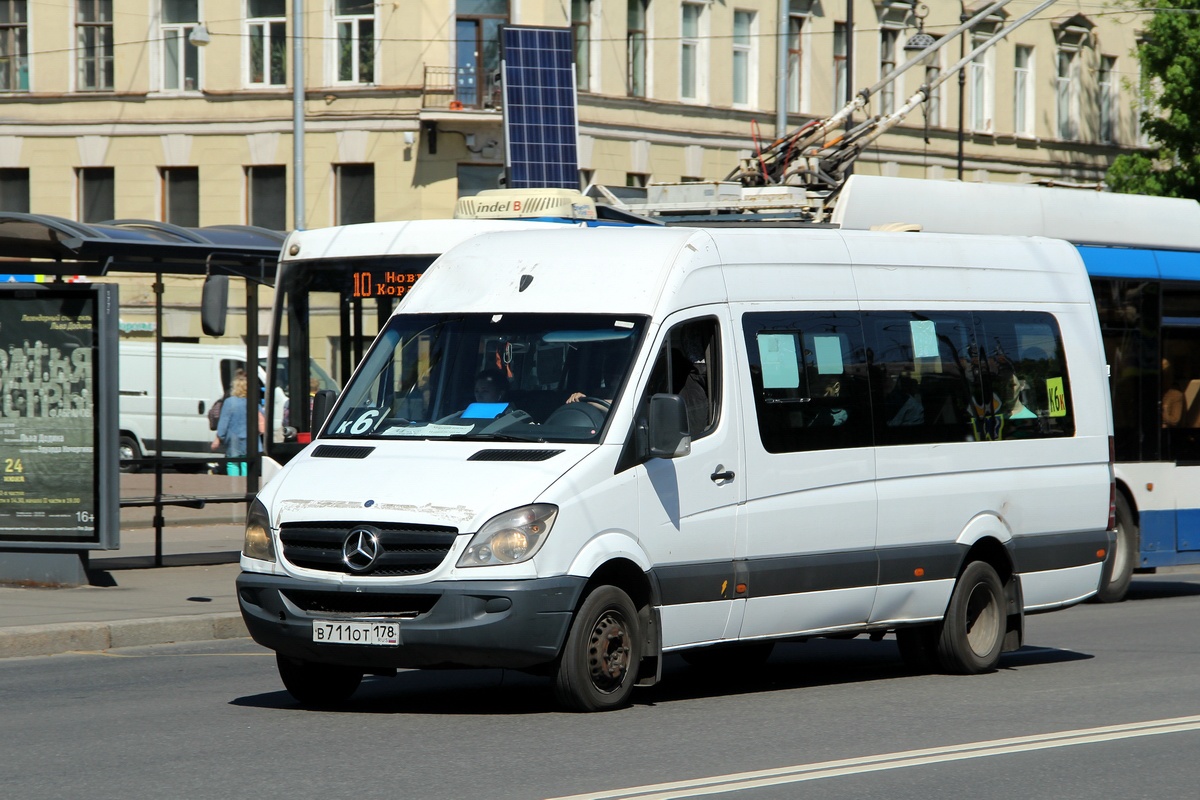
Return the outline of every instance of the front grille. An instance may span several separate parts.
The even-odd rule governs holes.
[[[282,526],[280,535],[284,558],[296,567],[345,574],[359,574],[379,577],[420,575],[430,572],[440,564],[451,548],[458,532],[456,528],[445,526],[372,523],[316,522],[312,523],[289,523]],[[343,546],[349,533],[363,528],[376,534],[381,544],[380,555],[369,569],[360,572],[350,569],[343,560]]]
[[[320,615],[359,617],[413,618],[428,612],[438,599],[438,595],[420,594],[406,594],[331,592],[292,590],[282,592],[287,600],[306,613]]]

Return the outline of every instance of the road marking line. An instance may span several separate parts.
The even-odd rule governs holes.
[[[1019,737],[860,757],[695,779],[555,798],[555,800],[665,800],[739,791],[840,776],[976,758],[1010,754],[1140,737],[1200,730],[1200,716],[1183,717]]]

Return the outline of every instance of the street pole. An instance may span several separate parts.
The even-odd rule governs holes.
[[[959,70],[957,78],[959,91],[958,124],[957,151],[957,177],[959,181],[963,181],[964,163],[964,118],[966,71],[968,65],[963,65]],[[965,56],[965,49],[967,30],[960,34],[960,62]],[[970,19],[964,4],[960,1],[960,24]]]
[[[304,63],[303,0],[293,0],[293,174],[294,230],[305,230],[304,153],[304,97]]]

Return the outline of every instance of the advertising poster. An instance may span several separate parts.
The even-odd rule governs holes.
[[[105,415],[97,412],[98,389],[110,381],[100,379],[101,305],[108,305],[108,293],[81,286],[0,291],[0,541],[101,543],[101,527],[110,516],[99,478],[101,446],[101,428]]]

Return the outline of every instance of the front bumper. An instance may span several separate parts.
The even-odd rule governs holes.
[[[427,667],[483,667],[525,669],[551,662],[558,657],[586,579],[568,576],[517,581],[444,581],[413,586],[329,585],[288,577],[242,572],[237,579],[238,605],[253,640],[284,655],[314,662],[353,666],[364,671]],[[344,645],[312,642],[312,620],[343,620],[392,618],[400,621],[400,646]]]

